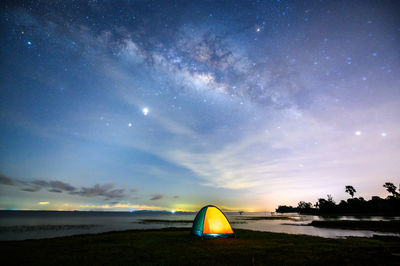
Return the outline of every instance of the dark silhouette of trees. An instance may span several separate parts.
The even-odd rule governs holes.
[[[287,206],[279,206],[276,210],[276,212],[296,212],[304,214],[317,214],[315,215],[323,214],[344,214],[351,215],[355,214],[370,215],[400,215],[400,193],[396,191],[397,187],[392,183],[386,182],[383,186],[391,195],[384,199],[374,195],[370,200],[366,200],[362,197],[353,197],[356,190],[353,186],[346,186],[345,190],[352,197],[346,200],[341,200],[337,205],[331,195],[327,195],[327,199],[323,198],[319,198],[315,204],[315,208],[313,208],[311,203],[303,201],[299,202],[297,207]]]
[[[400,195],[396,190],[397,188],[393,183],[387,182],[382,186],[385,187],[387,191],[393,195],[393,197],[394,197],[398,198]]]
[[[315,205],[319,210],[322,213],[327,213],[334,212],[336,208],[336,205],[331,195],[328,194],[327,196],[328,198],[327,200],[323,198],[318,199],[318,201]]]
[[[356,191],[354,187],[349,185],[350,186],[346,186],[345,188],[345,192],[349,194],[350,194],[350,195],[353,199],[354,194]]]
[[[300,201],[298,204],[298,209],[308,209],[312,208],[312,203],[303,201]]]
[[[276,210],[276,212],[283,213],[288,213],[299,212],[299,209],[291,206],[281,205],[280,204]]]

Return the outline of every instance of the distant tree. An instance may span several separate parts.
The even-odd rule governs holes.
[[[397,188],[393,183],[387,182],[383,185],[384,188],[395,197],[399,197],[400,194],[396,191]]]
[[[329,204],[330,203],[336,204],[335,203],[332,196],[329,194],[327,196]]]
[[[350,186],[345,186],[345,192],[349,194],[350,194],[350,195],[353,199],[354,195],[354,194],[356,191],[354,187],[349,185]]]
[[[337,206],[336,205],[331,195],[327,195],[328,199],[327,200],[322,198],[318,199],[318,201],[315,205],[319,210],[320,212],[325,213],[330,213],[334,212]]]
[[[285,213],[298,212],[298,209],[291,206],[281,205],[280,204],[276,210],[277,213]]]
[[[298,204],[298,208],[301,209],[310,209],[312,207],[312,203],[303,201],[300,201]]]

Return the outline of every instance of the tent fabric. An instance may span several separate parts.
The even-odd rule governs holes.
[[[206,238],[227,237],[233,237],[234,233],[228,220],[221,210],[215,206],[211,205],[207,205],[200,210],[197,214],[193,223],[192,233],[198,236]]]

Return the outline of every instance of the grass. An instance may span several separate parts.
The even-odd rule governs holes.
[[[204,240],[191,235],[189,229],[165,229],[161,230],[149,230],[114,232],[105,233],[94,235],[85,235],[36,240],[14,241],[0,241],[0,254],[2,258],[2,265],[147,265],[180,265],[184,264],[201,265],[296,265],[314,264],[343,265],[400,264],[400,242],[395,240],[379,240],[363,238],[331,239],[310,236],[240,230],[235,230],[237,238]]]
[[[332,221],[312,221],[309,225],[317,227],[330,228],[350,229],[357,230],[368,230],[384,232],[388,232],[399,233],[400,231],[400,220],[386,221],[365,221],[343,220],[334,220]]]

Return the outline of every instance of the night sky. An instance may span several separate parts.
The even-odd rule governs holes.
[[[137,1],[1,1],[0,120],[0,209],[103,210],[195,210],[208,203],[217,205],[226,210],[271,211],[281,204],[297,205],[300,200],[314,202],[330,193],[336,201],[346,198],[345,185],[353,185],[357,190],[356,196],[368,198],[374,195],[385,197],[384,181],[400,184],[400,2],[394,1]]]

